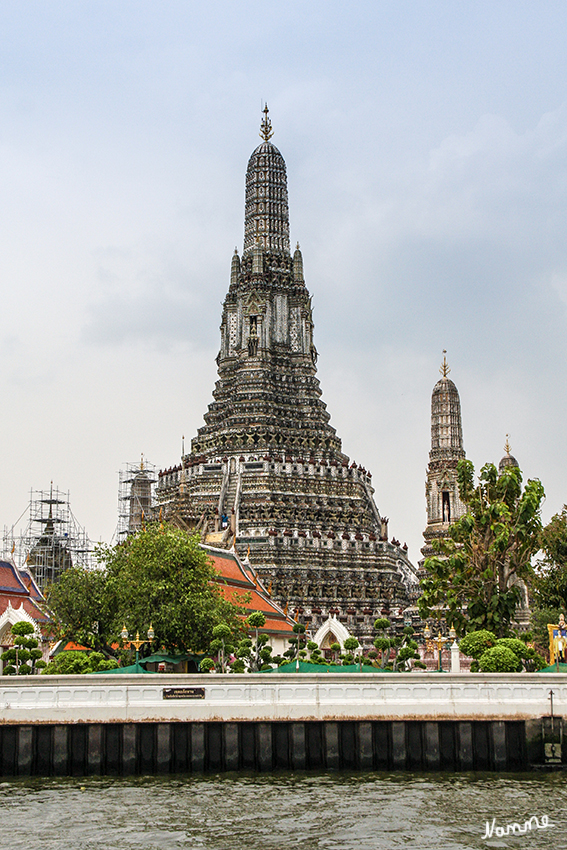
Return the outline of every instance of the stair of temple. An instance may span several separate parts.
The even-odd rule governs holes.
[[[225,514],[230,518],[231,513],[237,509],[236,500],[238,481],[238,475],[236,471],[229,475],[229,482],[224,506],[223,506]]]
[[[403,545],[395,537],[388,541],[388,522],[376,507],[370,472],[347,458],[320,395],[311,298],[305,284],[302,255],[298,245],[292,255],[290,248],[286,165],[280,152],[271,142],[271,124],[266,110],[261,135],[263,140],[250,157],[246,177],[245,237],[242,258],[235,249],[231,265],[230,285],[223,307],[217,381],[204,423],[179,467],[160,473],[157,499],[167,519],[199,531],[205,541],[221,530],[223,513],[229,526],[222,545],[250,547],[250,561],[277,600],[311,628],[317,628],[332,612],[355,635],[369,639],[375,618],[384,614],[403,623],[403,611],[416,596],[416,572]]]

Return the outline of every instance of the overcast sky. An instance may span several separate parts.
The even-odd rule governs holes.
[[[546,520],[567,501],[566,400],[567,346],[567,5],[563,2],[404,2],[338,2],[79,0],[75,2],[0,0],[0,375],[2,410],[0,527],[14,523],[27,505],[30,488],[70,490],[72,511],[94,539],[110,540],[117,522],[118,469],[144,455],[160,469],[178,463],[183,433],[188,443],[201,424],[214,387],[221,311],[235,245],[242,251],[245,168],[258,137],[262,101],[268,100],[276,144],[287,161],[292,244],[301,243],[307,287],[312,294],[322,393],[347,455],[372,471],[378,507],[417,563],[426,519],[424,485],[430,440],[430,398],[445,347],[462,403],[465,450],[477,467],[502,456],[506,432],[526,477],[540,477],[546,490]]]

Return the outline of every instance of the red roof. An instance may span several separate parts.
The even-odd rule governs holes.
[[[29,573],[18,570],[14,564],[4,561],[0,561],[0,614],[4,613],[10,603],[13,609],[18,609],[23,605],[24,610],[36,621],[42,623],[48,622],[49,618],[45,615],[35,603],[44,600]]]
[[[31,598],[37,601],[43,601],[44,599],[32,575],[26,570],[22,569],[20,572],[20,577],[29,592]]]
[[[262,627],[262,631],[282,632],[287,634],[292,633],[294,621],[286,615],[282,609],[270,598],[269,594],[249,564],[243,564],[234,552],[216,549],[202,545],[209,555],[218,574],[218,581],[223,595],[226,599],[244,608],[245,616],[254,611],[262,611],[266,616],[266,624]],[[241,600],[244,595],[246,601]]]
[[[0,561],[0,593],[6,592],[20,594],[28,596],[29,592],[14,565],[4,561]]]

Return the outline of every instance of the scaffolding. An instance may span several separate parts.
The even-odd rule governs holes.
[[[135,532],[141,528],[145,520],[150,520],[152,513],[152,508],[155,503],[155,489],[157,482],[156,466],[150,463],[142,456],[141,461],[136,464],[127,464],[119,473],[118,511],[119,515],[117,529],[115,535],[117,542],[121,542],[130,534]]]
[[[71,566],[94,567],[93,547],[86,531],[77,521],[70,507],[69,491],[64,492],[52,486],[49,491],[31,490],[28,507],[11,527],[4,527],[3,540],[3,558],[12,560],[19,569],[29,569],[41,591],[44,592],[48,585],[58,580],[62,573]]]

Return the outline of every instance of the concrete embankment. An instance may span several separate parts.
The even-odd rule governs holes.
[[[546,763],[558,766],[567,761],[567,748],[563,746],[563,716],[567,714],[567,675],[543,674],[320,674],[314,676],[289,674],[89,676],[0,678],[0,775],[86,775],[92,773],[141,773],[252,769],[440,769],[519,770]]]

